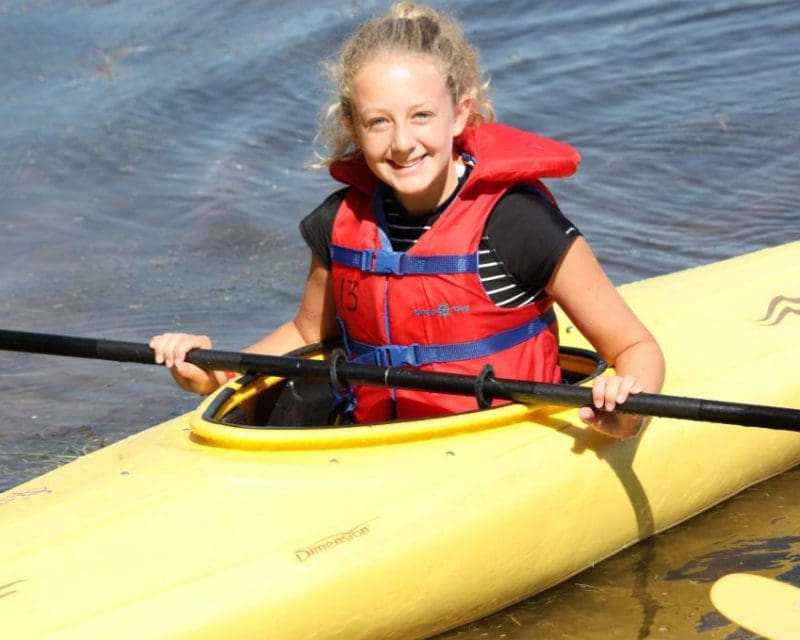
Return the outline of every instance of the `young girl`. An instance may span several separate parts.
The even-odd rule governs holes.
[[[578,230],[564,217],[540,178],[572,175],[580,158],[570,146],[496,123],[475,53],[453,20],[426,6],[403,2],[393,5],[388,16],[364,23],[345,44],[335,76],[339,95],[327,110],[321,132],[331,154],[322,163],[345,187],[330,196],[301,223],[301,232],[311,250],[311,266],[297,316],[246,350],[257,353],[280,353],[340,336],[350,359],[361,363],[416,367],[422,370],[476,374],[490,362],[497,376],[560,383],[557,325],[551,305],[556,302],[605,360],[616,365],[616,375],[596,378],[593,385],[593,406],[580,409],[581,418],[596,429],[621,438],[636,434],[642,423],[642,417],[610,413],[632,393],[660,391],[665,368],[658,344],[617,293]],[[357,423],[425,416],[475,409],[475,398],[374,387],[356,387],[351,412]],[[166,364],[182,388],[207,395],[226,381],[225,372],[206,372],[184,361],[188,350],[213,346],[208,336],[169,333],[151,339],[157,362]]]

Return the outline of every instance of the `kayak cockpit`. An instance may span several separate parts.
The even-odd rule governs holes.
[[[307,445],[312,442],[326,446],[343,446],[384,443],[387,437],[392,441],[418,438],[421,429],[445,433],[454,428],[460,431],[486,428],[515,419],[533,410],[530,406],[514,404],[479,410],[476,402],[476,411],[425,419],[366,425],[343,425],[334,409],[335,403],[330,380],[321,378],[305,378],[291,379],[268,376],[245,374],[211,396],[202,404],[193,417],[191,425],[193,433],[204,440],[239,448],[281,448]],[[607,365],[595,352],[562,346],[559,357],[565,382],[572,384],[583,383],[601,374]],[[331,351],[315,345],[290,355],[322,360]],[[391,434],[377,435],[389,429]]]

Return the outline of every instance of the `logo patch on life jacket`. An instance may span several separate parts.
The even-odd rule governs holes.
[[[775,296],[770,302],[766,314],[758,321],[765,323],[769,326],[777,325],[784,320],[787,315],[794,314],[800,315],[800,298],[790,298],[783,295]]]
[[[448,318],[451,314],[470,313],[470,305],[450,305],[443,302],[435,308],[427,309],[414,309],[414,316],[437,316],[443,318]]]

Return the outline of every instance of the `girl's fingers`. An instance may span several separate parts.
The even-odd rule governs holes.
[[[592,399],[594,407],[598,409],[602,409],[605,403],[605,391],[607,382],[609,378],[605,377],[600,377],[595,379],[592,388]]]
[[[642,416],[628,415],[620,415],[613,412],[618,405],[624,403],[630,395],[642,392],[644,390],[633,375],[601,377],[595,380],[592,389],[592,405],[579,408],[579,416],[581,420],[596,430],[616,438],[625,439],[636,435],[642,427],[643,421]]]
[[[154,350],[154,357],[157,364],[164,364],[163,346],[164,338],[163,334],[155,336],[151,339],[149,343],[149,347]]]
[[[596,379],[593,385],[593,390],[592,397],[594,408],[607,411],[613,411],[620,388],[620,378],[615,376],[604,376]]]
[[[640,393],[642,389],[635,377],[628,375],[621,379],[618,391],[616,397],[616,403],[621,404],[625,402],[629,395]]]
[[[176,355],[177,347],[180,337],[173,334],[169,334],[165,338],[162,348],[164,363],[168,368],[172,368],[176,360]]]
[[[611,412],[615,409],[617,404],[623,404],[631,394],[640,393],[643,389],[634,376],[628,375],[622,377],[618,376],[608,376],[597,378],[593,384],[592,401],[595,408]]]
[[[605,395],[603,408],[607,411],[613,411],[615,407],[622,388],[622,379],[616,376],[609,378],[605,388]]]
[[[189,391],[202,394],[210,393],[220,386],[220,382],[218,378],[213,372],[207,371],[186,361],[186,356],[189,351],[199,348],[209,350],[212,346],[212,341],[208,336],[177,333],[165,333],[153,337],[150,341],[149,345],[154,351],[155,362],[167,366],[176,382],[183,388]]]
[[[150,342],[150,347],[154,349],[156,362],[165,365],[170,368],[176,367],[178,373],[182,375],[182,371],[193,372],[194,368],[191,364],[189,369],[184,367],[186,354],[190,351],[197,348],[211,348],[211,340],[206,336],[184,334],[166,333],[154,337]]]

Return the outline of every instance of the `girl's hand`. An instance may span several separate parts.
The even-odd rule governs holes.
[[[605,273],[585,240],[578,236],[574,241],[555,270],[547,289],[573,322],[575,327],[587,338],[604,360],[615,367],[617,375],[597,378],[594,382],[592,406],[580,408],[580,417],[591,427],[613,437],[624,439],[637,435],[646,419],[638,415],[609,413],[619,404],[624,403],[630,394],[645,391],[656,393],[660,391],[664,380],[665,368],[663,355],[654,337],[633,312]]]
[[[644,416],[629,414],[618,414],[613,412],[615,408],[626,401],[629,395],[642,392],[643,388],[634,376],[630,375],[623,376],[600,376],[594,380],[592,390],[593,406],[582,407],[579,411],[579,415],[584,422],[596,430],[614,438],[625,439],[636,436],[641,429],[645,420]]]
[[[204,370],[192,364],[185,361],[186,354],[195,348],[209,349],[213,346],[209,336],[178,333],[164,333],[152,338],[149,345],[155,351],[155,362],[169,367],[173,377],[180,386],[188,391],[204,395],[212,392],[224,383],[224,375]]]

